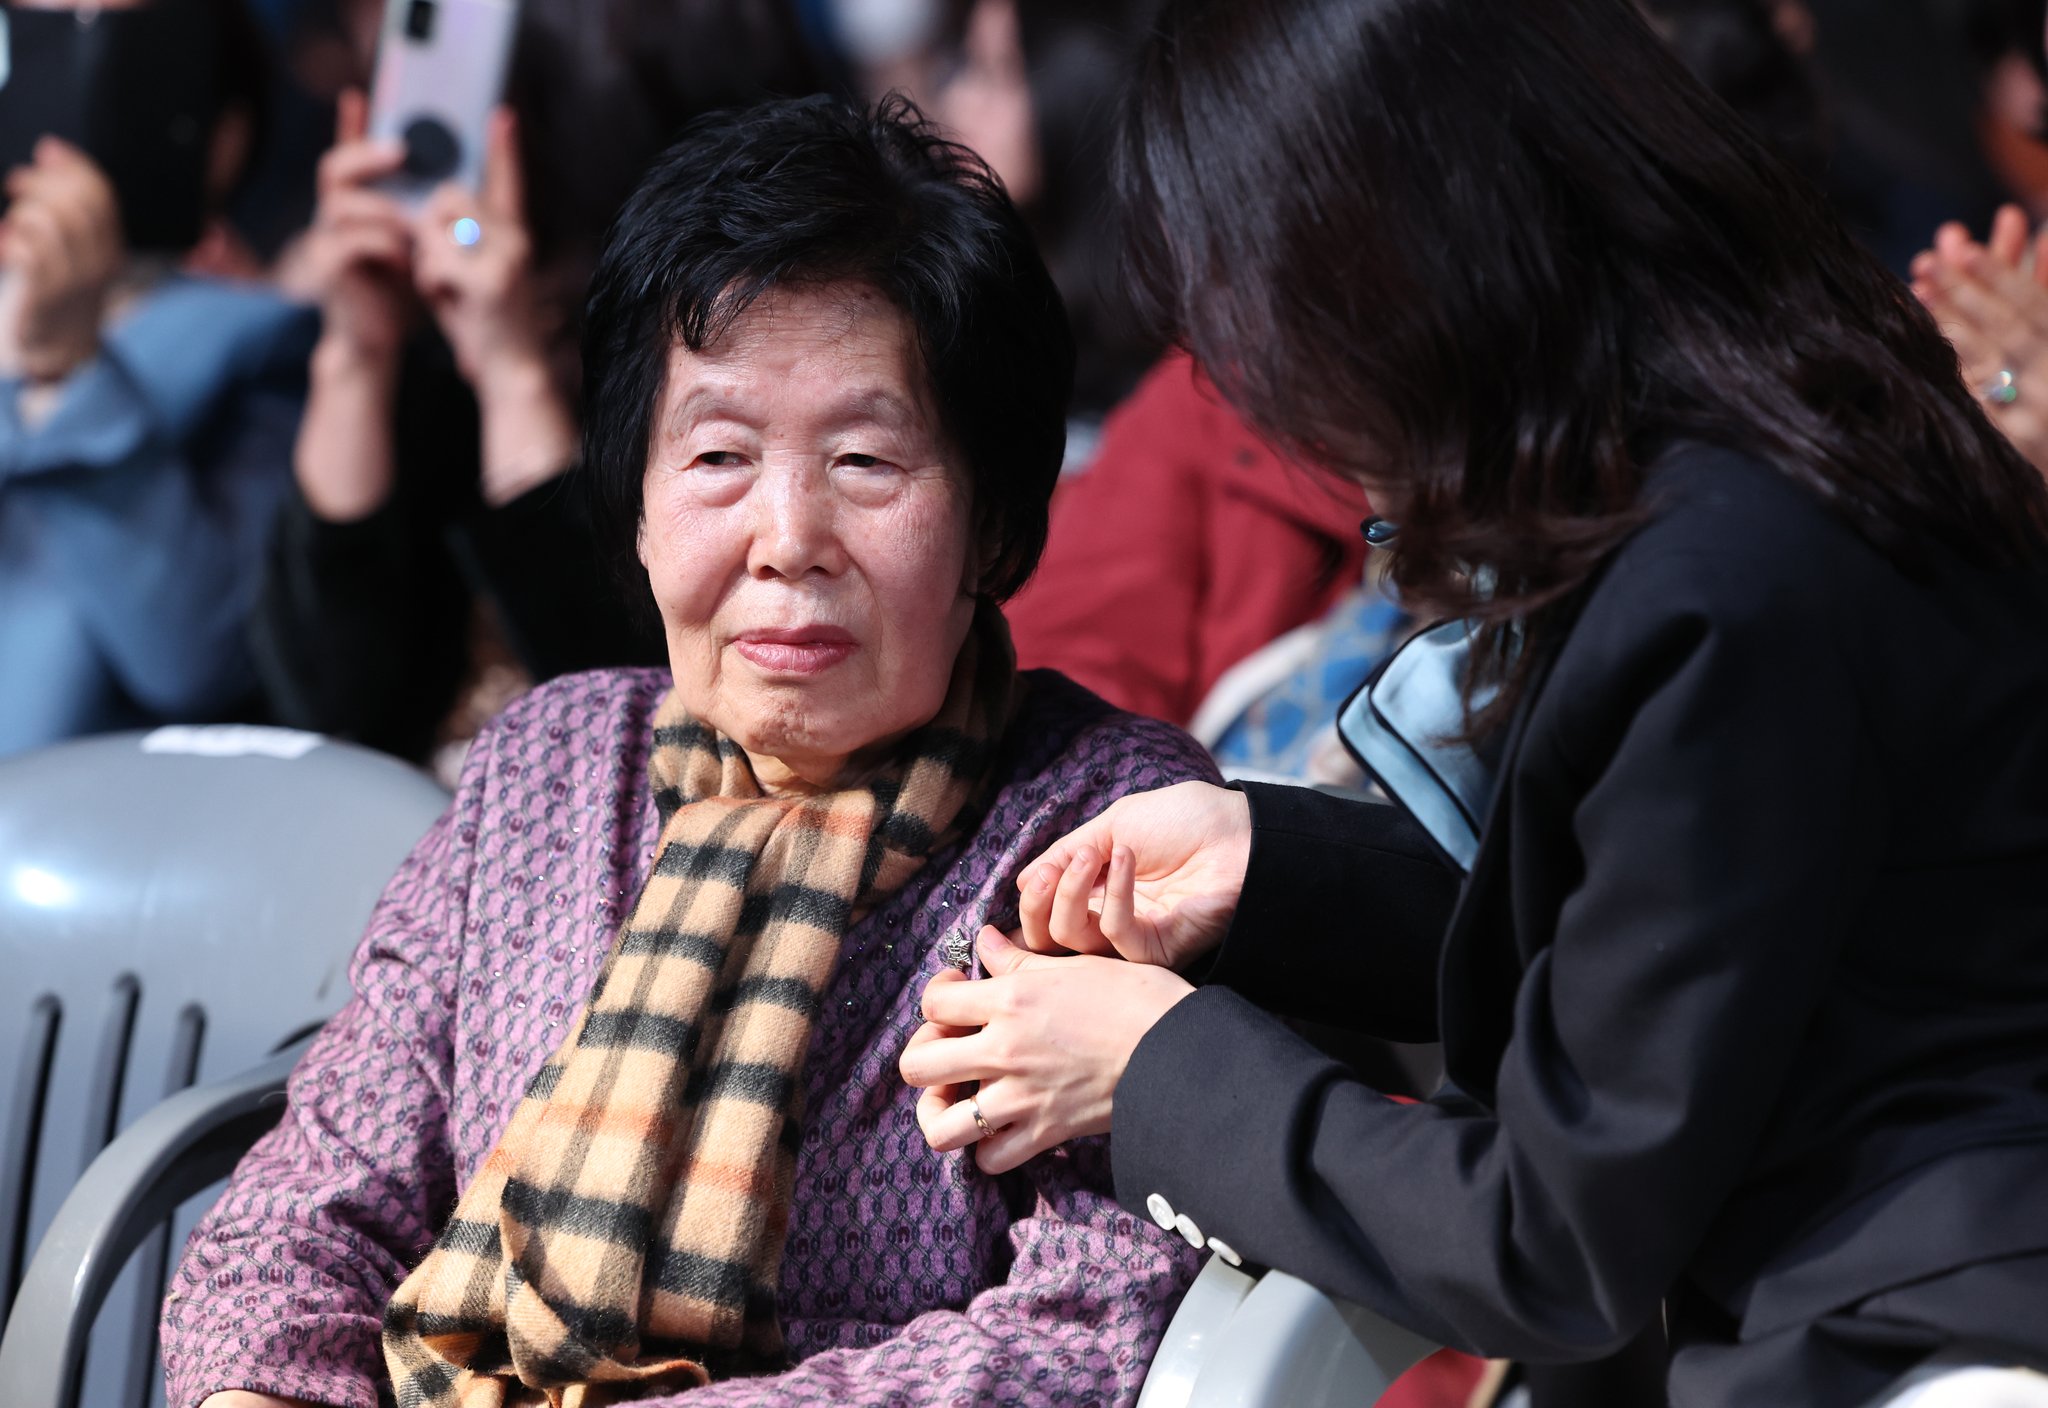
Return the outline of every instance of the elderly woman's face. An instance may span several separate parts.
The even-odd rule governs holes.
[[[862,285],[774,291],[739,317],[721,339],[701,352],[673,351],[654,427],[639,548],[664,623],[676,688],[691,713],[744,747],[767,785],[824,785],[937,714],[973,614],[972,508],[966,475],[941,434],[910,322],[880,294]]]

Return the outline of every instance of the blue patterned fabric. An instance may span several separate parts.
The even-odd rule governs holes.
[[[1312,780],[1311,761],[1332,735],[1341,705],[1398,646],[1411,626],[1406,614],[1375,587],[1366,586],[1348,595],[1311,628],[1315,638],[1305,661],[1248,706],[1218,736],[1211,750],[1225,774]]]

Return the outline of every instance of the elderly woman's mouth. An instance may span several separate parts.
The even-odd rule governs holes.
[[[840,628],[819,625],[786,629],[749,631],[733,639],[733,648],[744,658],[763,671],[776,674],[807,675],[820,673],[844,661],[859,647],[851,634]]]

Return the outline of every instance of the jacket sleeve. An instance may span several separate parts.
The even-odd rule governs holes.
[[[219,1202],[196,1227],[163,1308],[161,1339],[169,1408],[192,1408],[216,1391],[240,1388],[347,1408],[376,1408],[385,1374],[379,1339],[383,1307],[409,1268],[430,1246],[455,1195],[454,1155],[448,1143],[456,953],[466,909],[482,783],[475,759],[454,804],[409,857],[384,893],[351,968],[353,999],[323,1030],[291,1076],[285,1117],[242,1161]]]
[[[467,598],[437,527],[409,496],[399,497],[360,521],[333,524],[316,515],[293,486],[277,518],[253,622],[254,657],[273,710],[282,723],[353,740],[400,756],[422,760],[432,747],[436,729],[451,707],[467,661]]]
[[[1109,1195],[1108,1155],[1102,1140],[1078,1142],[1040,1157],[1011,1176],[1025,1211],[1009,1228],[1013,1260],[1006,1280],[980,1293],[962,1310],[923,1313],[882,1343],[825,1350],[778,1376],[717,1382],[679,1396],[644,1400],[670,1408],[890,1408],[1000,1402],[1030,1408],[1083,1404],[1124,1408],[1134,1403],[1172,1312],[1195,1271],[1196,1256],[1186,1242],[1117,1207]]]
[[[1239,783],[1250,803],[1253,834],[1247,878],[1230,931],[1203,978],[1204,984],[1232,988],[1259,1008],[1408,1043],[1435,1041],[1438,958],[1463,877],[1442,859],[1420,828],[1398,807],[1342,798],[1305,788]]]
[[[229,395],[205,426],[185,434],[152,401],[119,348],[110,344],[66,382],[48,420],[32,430],[17,426],[0,435],[0,477],[36,518],[39,538],[65,584],[69,600],[124,689],[149,712],[164,718],[201,718],[237,702],[255,683],[245,635],[269,526],[285,488],[302,395],[287,379],[249,384]]]
[[[1138,1047],[1118,1095],[1113,1136],[1120,1198],[1136,1206],[1154,1191],[1252,1260],[1281,1267],[1460,1349],[1536,1361],[1595,1357],[1619,1346],[1650,1318],[1747,1166],[1880,857],[1884,802],[1838,622],[1752,565],[1659,554],[1610,579],[1565,649],[1580,656],[1558,707],[1585,726],[1531,731],[1527,748],[1557,748],[1584,785],[1570,809],[1570,837],[1520,837],[1564,869],[1562,902],[1548,935],[1521,935],[1526,961],[1489,1106],[1450,1095],[1405,1107],[1356,1082],[1231,990],[1207,987],[1172,1010]],[[1508,936],[1480,936],[1503,963],[1517,961]]]

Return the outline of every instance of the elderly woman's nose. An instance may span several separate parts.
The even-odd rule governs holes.
[[[756,510],[749,564],[754,575],[799,579],[815,571],[834,576],[844,568],[847,557],[840,530],[839,507],[827,476],[813,473],[785,472],[765,474],[753,497]]]

